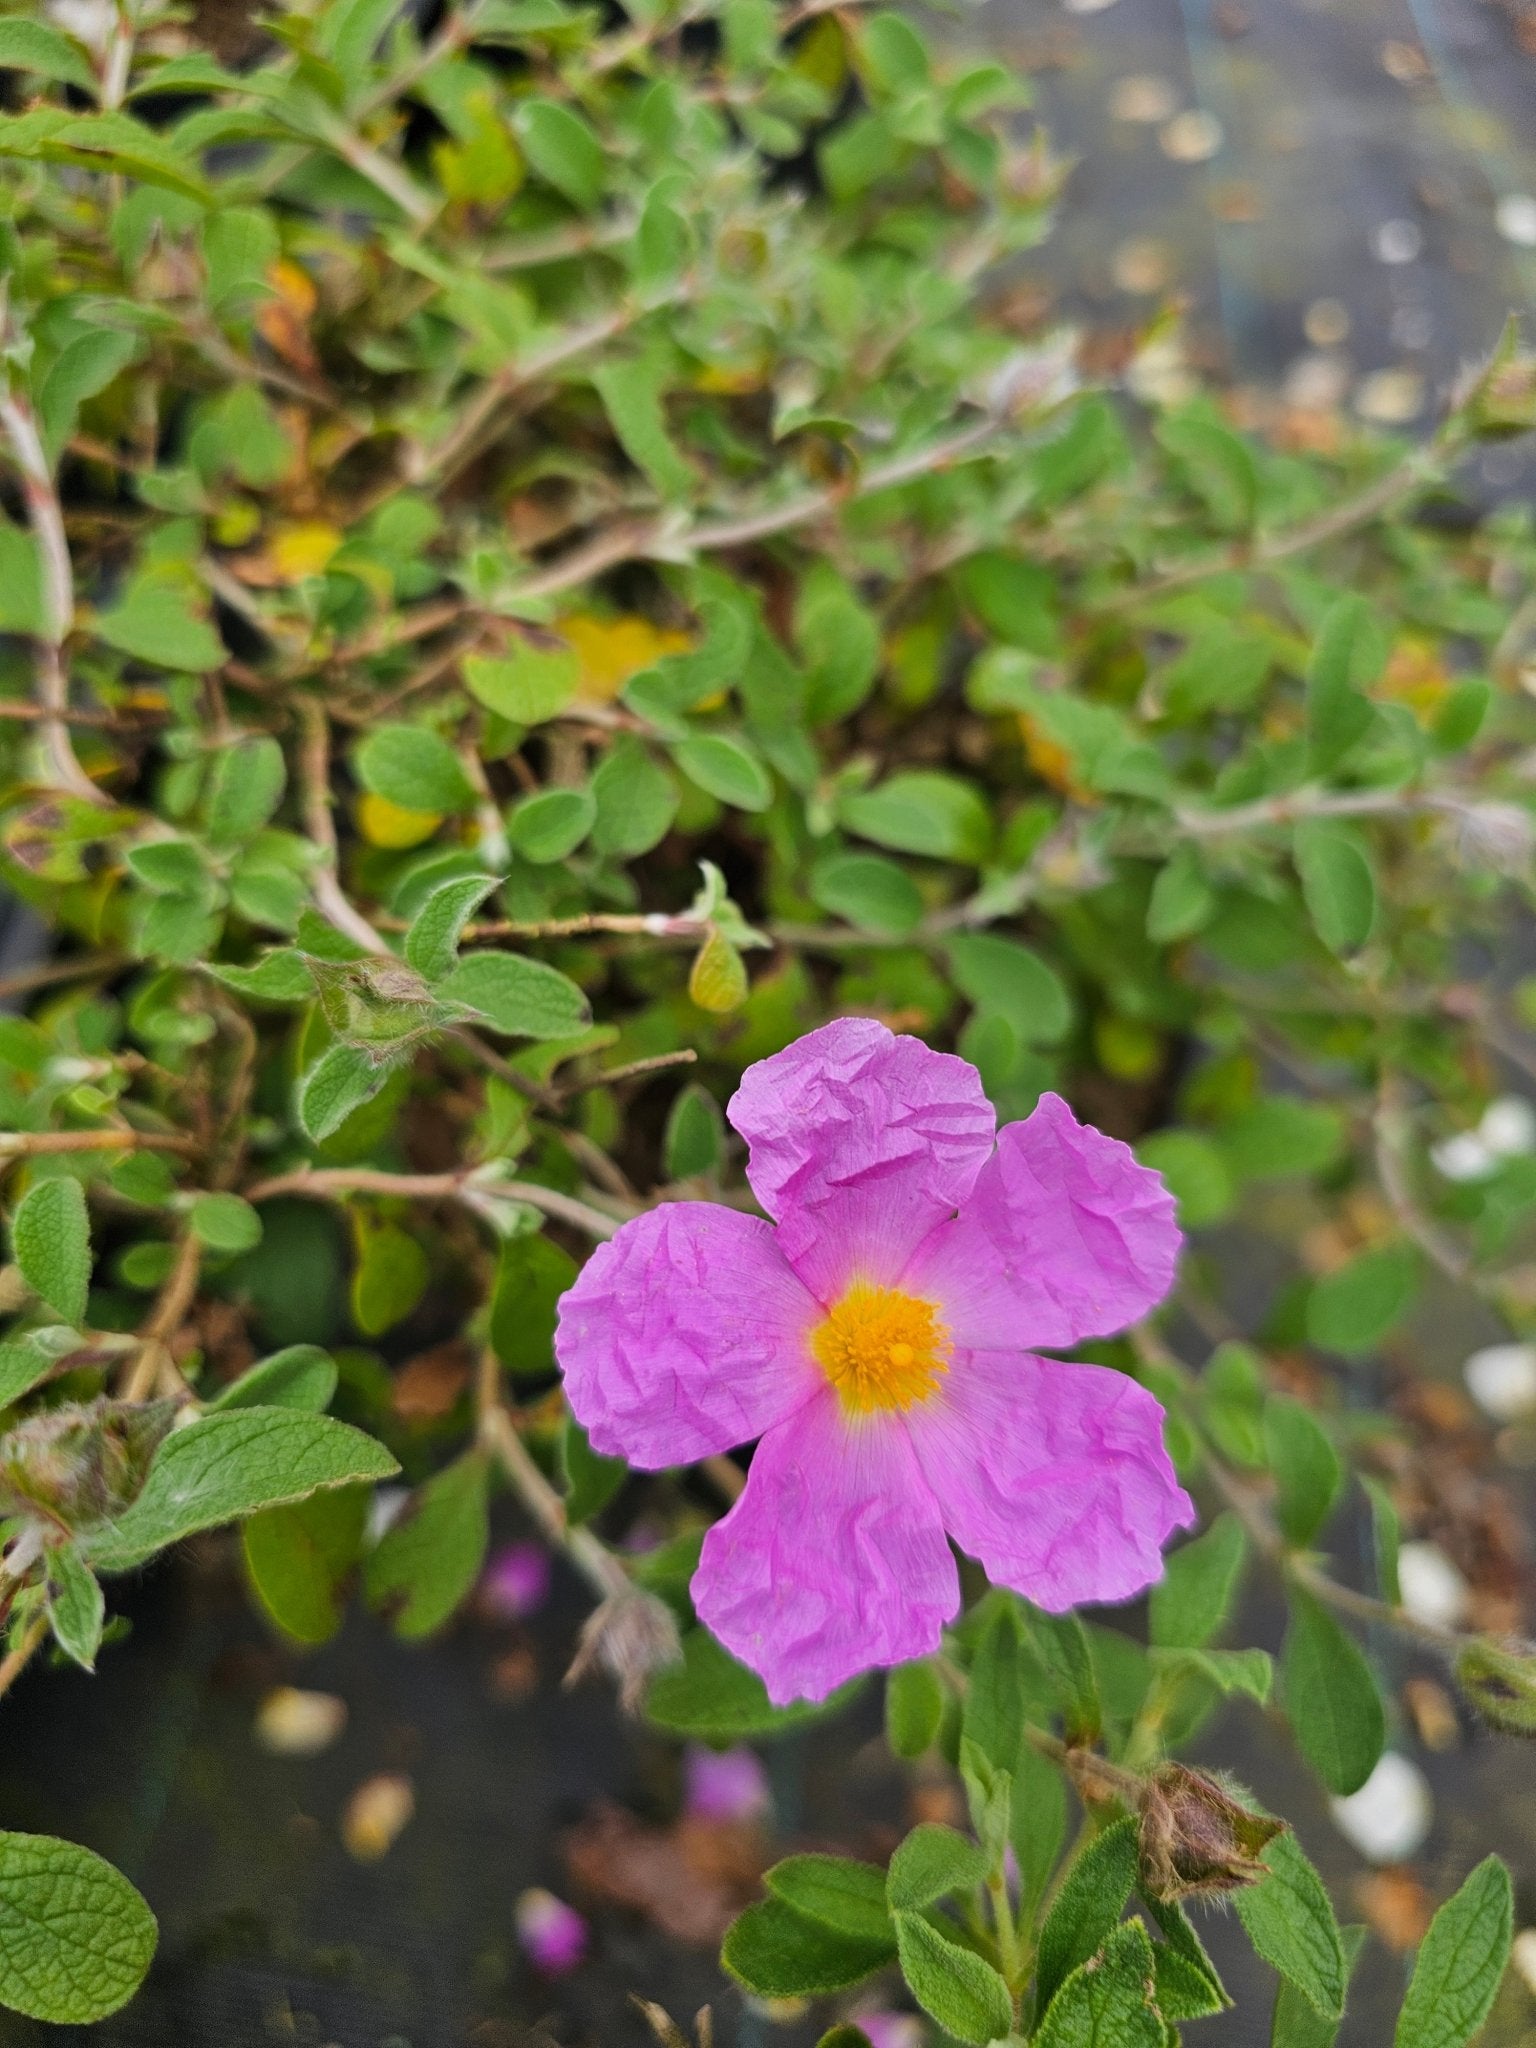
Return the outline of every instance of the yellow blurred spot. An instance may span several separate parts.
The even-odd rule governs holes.
[[[356,813],[359,830],[370,845],[391,850],[403,850],[419,845],[432,836],[442,822],[441,814],[409,810],[373,793],[365,793],[358,802]]]
[[[267,281],[273,290],[295,314],[306,319],[313,313],[318,302],[316,288],[308,273],[298,264],[286,258],[279,258],[268,268]]]
[[[689,635],[673,629],[661,628],[637,614],[605,619],[589,613],[575,613],[554,621],[553,627],[577,655],[580,669],[578,696],[588,702],[609,702],[616,699],[630,679],[667,654],[682,652],[692,644]]]
[[[382,1773],[364,1782],[351,1796],[342,1816],[342,1836],[346,1850],[358,1861],[369,1862],[382,1859],[414,1815],[414,1792],[410,1779],[398,1773]]]
[[[321,521],[305,521],[278,529],[271,542],[269,552],[274,571],[280,582],[290,583],[321,574],[343,543],[344,536],[336,527]]]
[[[307,1757],[319,1754],[337,1740],[347,1725],[347,1704],[335,1695],[281,1685],[266,1696],[257,1715],[255,1734],[259,1745],[273,1755]]]
[[[1396,644],[1377,688],[1377,693],[1405,705],[1422,718],[1433,717],[1454,680],[1447,668],[1439,647],[1426,637],[1408,635]]]
[[[1028,713],[1019,713],[1019,721],[1026,757],[1032,769],[1048,785],[1080,802],[1094,802],[1094,794],[1078,781],[1070,753],[1044,731]]]

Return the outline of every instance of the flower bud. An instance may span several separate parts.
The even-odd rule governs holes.
[[[596,1668],[616,1680],[622,1704],[626,1711],[637,1712],[651,1676],[681,1659],[681,1640],[677,1621],[670,1608],[652,1594],[634,1589],[612,1595],[595,1610],[583,1627],[577,1653],[566,1676],[566,1686],[574,1685]]]
[[[174,1421],[178,1403],[168,1400],[133,1405],[101,1399],[89,1404],[70,1404],[29,1419],[0,1439],[0,1499],[17,1511],[35,1510],[68,1529],[84,1527],[121,1514],[141,1492],[155,1453]]]
[[[588,1945],[588,1924],[575,1909],[545,1889],[535,1887],[524,1891],[517,1900],[514,1916],[519,1940],[533,1964],[542,1974],[552,1977],[567,1974],[581,1963]]]
[[[1464,1645],[1455,1662],[1454,1673],[1462,1694],[1486,1721],[1505,1732],[1527,1736],[1536,1735],[1536,1646],[1517,1640],[1500,1645],[1487,1638],[1476,1638]]]
[[[1156,1899],[1175,1899],[1194,1893],[1225,1893],[1260,1881],[1269,1873],[1259,1853],[1284,1830],[1285,1824],[1246,1807],[1215,1779],[1174,1762],[1162,1766],[1146,1783],[1141,1801],[1139,1842],[1143,1884]]]

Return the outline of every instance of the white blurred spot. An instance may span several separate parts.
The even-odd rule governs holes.
[[[1433,1800],[1425,1776],[1411,1760],[1390,1750],[1383,1755],[1365,1783],[1350,1796],[1330,1800],[1335,1825],[1355,1849],[1370,1862],[1386,1865],[1407,1861],[1424,1845],[1433,1823]]]
[[[370,1547],[378,1543],[408,1505],[411,1490],[400,1486],[378,1486],[370,1499],[365,1541]]]
[[[1429,1148],[1431,1161],[1442,1176],[1456,1182],[1472,1182],[1485,1178],[1495,1170],[1497,1160],[1474,1130],[1455,1134]]]
[[[1172,252],[1166,243],[1154,237],[1135,237],[1119,245],[1113,253],[1110,270],[1117,289],[1132,295],[1152,295],[1161,291],[1168,283],[1172,273]]]
[[[1070,14],[1085,15],[1100,12],[1115,4],[1115,0],[1062,0],[1064,10]]]
[[[1362,379],[1355,393],[1355,408],[1362,418],[1380,424],[1403,424],[1417,417],[1423,409],[1426,394],[1425,381],[1420,372],[1394,367],[1374,372]]]
[[[257,1742],[271,1754],[295,1757],[311,1757],[324,1751],[339,1737],[346,1725],[349,1710],[341,1697],[282,1685],[264,1698],[254,1723]]]
[[[1512,1946],[1511,1957],[1514,1968],[1532,1994],[1536,1996],[1536,1928],[1524,1928],[1516,1935]]]
[[[1536,1152],[1536,1105],[1520,1096],[1501,1096],[1490,1103],[1478,1125],[1478,1135],[1484,1145],[1497,1157],[1516,1156]]]
[[[1463,1378],[1474,1401],[1491,1419],[1500,1423],[1514,1423],[1536,1414],[1536,1345],[1509,1343],[1483,1348],[1468,1357],[1463,1367]]]
[[[362,1783],[351,1796],[342,1815],[342,1836],[347,1851],[357,1861],[374,1862],[386,1855],[415,1812],[414,1790],[410,1779],[399,1773],[381,1773]]]
[[[1155,75],[1132,75],[1119,80],[1112,89],[1109,102],[1111,118],[1131,124],[1160,125],[1170,120],[1178,110],[1178,95],[1171,81]]]
[[[1530,248],[1536,247],[1536,197],[1522,193],[1506,194],[1498,200],[1496,211],[1496,225],[1503,238],[1519,247]]]
[[[1284,383],[1284,398],[1289,405],[1301,411],[1332,412],[1341,405],[1348,391],[1350,376],[1349,366],[1342,357],[1320,352],[1309,352],[1297,358],[1286,371]]]
[[[1402,265],[1414,261],[1422,251],[1423,235],[1417,224],[1407,219],[1393,219],[1384,223],[1377,229],[1373,238],[1373,250],[1378,261],[1389,265]]]
[[[1159,137],[1160,146],[1166,155],[1176,162],[1195,163],[1207,161],[1219,151],[1224,141],[1224,131],[1220,122],[1215,116],[1202,110],[1189,110],[1174,117],[1162,130]]]
[[[1417,1620],[1437,1627],[1456,1628],[1466,1619],[1471,1591],[1462,1573],[1437,1545],[1423,1541],[1403,1543],[1399,1556],[1399,1581],[1403,1608]]]

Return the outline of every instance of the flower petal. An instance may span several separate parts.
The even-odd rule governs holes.
[[[801,1698],[819,1700],[859,1672],[931,1653],[959,1605],[959,1579],[932,1494],[920,1473],[904,1429],[892,1416],[847,1418],[829,1388],[820,1397],[765,1435],[753,1458],[745,1491],[729,1513],[708,1532],[692,1589],[696,1613],[732,1653],[761,1676],[775,1705]]]
[[[1128,1599],[1162,1576],[1161,1549],[1175,1529],[1192,1525],[1196,1511],[1177,1480],[1163,1442],[1163,1409],[1149,1392],[1113,1369],[996,1352],[958,1352],[938,1396],[905,1416],[916,1456],[955,1542],[981,1562],[994,1583],[1012,1588],[1049,1612]]]
[[[877,1284],[894,1284],[913,1250],[968,1195],[991,1147],[996,1119],[973,1066],[955,1056],[936,1053],[915,1037],[895,1035],[873,1019],[837,1019],[747,1070],[726,1114],[751,1148],[747,1176],[765,1211],[779,1224],[782,1251],[813,1292],[830,1307],[855,1277]]]
[[[821,1312],[778,1251],[775,1231],[764,1221],[713,1203],[663,1204],[626,1224],[610,1242],[597,1249],[561,1303],[554,1345],[570,1405],[596,1450],[649,1470],[684,1464],[749,1441],[794,1412],[824,1383],[807,1347],[807,1333]]]
[[[934,1298],[957,1344],[977,1348],[1068,1347],[1087,1337],[1112,1334],[1138,1320],[1161,1300],[1172,1281],[1182,1240],[1174,1201],[1157,1173],[1138,1164],[1128,1146],[1080,1123],[1060,1096],[1047,1092],[1028,1119],[1006,1126],[959,1215],[937,1228],[903,1275],[903,1285]]]

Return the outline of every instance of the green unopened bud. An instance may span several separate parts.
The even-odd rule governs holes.
[[[1139,1842],[1142,1884],[1153,1897],[1173,1900],[1187,1895],[1225,1893],[1258,1882],[1269,1874],[1260,1853],[1284,1828],[1284,1823],[1251,1809],[1216,1779],[1173,1762],[1162,1767],[1145,1784],[1141,1798]]]
[[[171,1400],[134,1405],[104,1399],[88,1404],[70,1404],[31,1418],[0,1439],[0,1500],[15,1512],[32,1512],[73,1531],[121,1514],[143,1489],[156,1450],[171,1427],[178,1404]]]
[[[1474,388],[1467,410],[1474,431],[1483,438],[1504,438],[1525,432],[1536,425],[1536,358],[1518,354],[1492,367]]]
[[[1469,1641],[1457,1656],[1453,1672],[1464,1696],[1483,1718],[1502,1731],[1536,1737],[1536,1645],[1515,1641],[1498,1644],[1484,1637]]]

